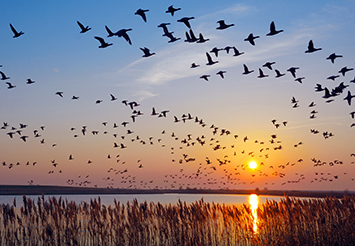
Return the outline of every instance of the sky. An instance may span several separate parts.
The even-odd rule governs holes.
[[[44,2],[32,1],[7,1],[1,5],[4,10],[0,19],[1,44],[0,49],[0,70],[10,79],[0,80],[0,184],[37,185],[60,185],[140,189],[249,189],[322,190],[353,190],[355,182],[355,128],[351,113],[355,111],[355,100],[350,106],[345,98],[355,94],[354,49],[355,18],[352,12],[355,6],[354,1],[217,1],[104,1],[86,1]],[[187,42],[185,33],[191,30],[179,20],[184,17],[195,17],[189,21],[194,34],[198,39],[200,34],[209,41],[203,43]],[[107,37],[106,25],[113,33],[125,28],[132,44],[119,36]],[[166,28],[179,40],[172,42],[164,33],[161,23],[170,23]],[[282,32],[268,37],[271,22]],[[233,25],[223,30],[217,29],[219,19]],[[311,39],[318,50],[310,53],[305,52]],[[101,49],[96,35],[112,45]],[[139,9],[146,10],[147,23],[135,12]],[[141,49],[146,47],[155,54],[145,58]],[[245,40],[250,34],[256,35],[255,46]],[[92,29],[82,34],[77,21]],[[166,12],[170,5],[180,9],[172,15]],[[331,91],[337,88],[338,92],[327,98],[324,87]],[[15,38],[9,24],[24,35]],[[228,46],[236,48],[242,55],[234,56],[233,48],[226,52]],[[207,66],[207,52],[216,63]],[[244,75],[243,63],[254,72]],[[257,163],[257,169],[251,169],[248,165],[252,160]],[[333,53],[339,56],[332,62],[327,57]],[[343,75],[338,72],[345,67],[351,69]],[[296,67],[295,78],[288,70],[292,67]],[[218,57],[210,51],[215,47],[219,49]],[[264,66],[265,62],[274,62],[270,69]],[[259,69],[268,76],[260,79]],[[276,70],[285,75],[276,79]],[[202,75],[209,75],[208,81],[202,79]],[[316,84],[320,84],[321,91],[316,91]],[[191,69],[192,62],[200,66]],[[35,82],[27,85],[27,78]],[[224,79],[217,73],[223,71]],[[339,90],[342,81],[345,88]],[[338,76],[332,81],[329,76]]]

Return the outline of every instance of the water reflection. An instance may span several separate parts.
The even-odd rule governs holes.
[[[254,219],[253,226],[254,233],[257,233],[258,231],[258,225],[257,210],[259,202],[259,198],[256,194],[252,194],[250,195],[249,196],[249,203],[251,207],[252,213]]]

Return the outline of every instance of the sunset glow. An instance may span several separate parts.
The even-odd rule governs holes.
[[[255,161],[251,161],[249,164],[249,168],[252,169],[256,169],[257,167],[257,163]]]

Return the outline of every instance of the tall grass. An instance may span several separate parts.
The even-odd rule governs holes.
[[[138,203],[137,200],[123,204],[114,200],[114,205],[106,206],[102,204],[100,198],[78,204],[59,198],[51,197],[45,200],[43,196],[33,200],[23,196],[23,205],[19,210],[16,205],[0,204],[0,245],[130,245],[134,246],[139,245],[355,245],[355,198],[346,196],[341,199],[331,198],[306,200],[294,199],[288,197],[282,198],[280,202],[268,201],[258,207],[257,211],[258,231],[254,231],[254,217],[249,205],[229,205],[214,203],[207,203],[202,200],[189,204],[179,201],[175,204],[147,203]]]

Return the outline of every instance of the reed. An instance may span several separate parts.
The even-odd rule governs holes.
[[[106,206],[102,204],[100,198],[92,200],[88,203],[83,202],[79,204],[60,198],[51,197],[46,200],[43,196],[36,200],[23,196],[23,206],[16,208],[16,201],[12,204],[0,204],[0,245],[133,245],[270,245],[354,245],[355,239],[355,205],[354,197],[345,196],[341,199],[328,197],[323,199],[302,200],[297,198],[283,197],[280,202],[270,201],[260,205],[257,210],[257,223],[258,231],[254,231],[254,218],[250,205],[230,205],[214,203],[207,203],[202,200],[188,204],[179,200],[176,204],[146,203],[140,203],[136,200],[123,204],[114,200],[114,205]]]

